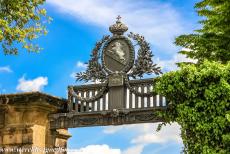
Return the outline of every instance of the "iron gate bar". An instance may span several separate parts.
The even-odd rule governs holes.
[[[104,94],[103,92],[100,97],[91,101],[79,101],[77,97],[76,97],[70,92],[73,91],[77,94],[81,94],[80,96],[87,96],[83,98],[89,98],[89,93],[93,93],[92,94],[91,98],[94,95],[98,95],[94,93],[97,93],[101,88],[106,86],[107,85],[103,83],[101,84],[94,84],[75,86],[69,86],[69,100],[70,111],[83,112],[91,112],[98,111],[102,109],[102,111],[109,110],[105,107],[110,105],[111,102],[107,102],[110,101],[106,99],[106,95],[109,95],[107,90],[106,89]],[[150,88],[156,79],[150,78],[152,79],[133,80],[129,81],[131,86],[137,90],[139,90],[140,95],[133,93],[126,85],[125,88],[125,100],[126,100],[122,106],[125,108],[127,107],[129,102],[129,108],[138,108],[151,107],[150,99],[151,100],[152,98],[153,104],[152,106],[157,106],[156,99],[157,99],[156,94],[154,94]],[[159,95],[159,106],[163,106],[163,97]],[[89,106],[90,103],[93,104],[89,110]],[[134,107],[132,103],[132,102],[135,102]],[[130,99],[128,103],[127,99]],[[95,107],[95,103],[97,107],[96,109]],[[80,107],[80,110],[77,109]],[[108,108],[111,109],[115,109],[113,108]],[[102,105],[101,103],[102,100]],[[146,106],[144,105],[147,104]]]
[[[110,110],[106,109],[106,95],[110,95],[107,93],[100,98],[92,102],[87,102],[79,101],[74,96],[70,95],[68,101],[71,107],[76,106],[76,107],[71,109],[69,113],[64,113],[52,114],[49,116],[50,120],[50,125],[51,129],[70,128],[78,127],[97,126],[119,125],[126,124],[148,123],[157,122],[162,122],[163,120],[156,117],[155,112],[165,110],[167,106],[166,100],[164,97],[157,95],[153,93],[149,96],[142,97],[134,94],[129,91],[127,87],[126,86],[126,91],[128,91],[126,95],[126,101],[123,109],[112,109]],[[89,97],[90,90],[93,96],[99,88],[100,88],[106,85],[104,84],[89,84],[91,85],[73,86],[74,91],[77,93],[81,93],[81,96]],[[141,87],[141,89],[144,94],[145,84],[147,89],[147,91],[151,91],[150,88],[154,82],[154,79],[143,79],[141,80],[134,80],[130,81],[130,85],[136,88]],[[102,107],[100,107],[101,100],[102,98]],[[97,108],[95,108],[95,104],[97,104]],[[89,103],[93,103],[90,106]],[[135,97],[133,101],[133,96]],[[143,104],[147,104],[146,106]]]

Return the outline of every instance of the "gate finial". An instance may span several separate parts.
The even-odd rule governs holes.
[[[116,19],[117,19],[117,22],[119,22],[121,18],[121,16],[119,14]]]
[[[114,35],[118,34],[116,35],[123,35],[125,31],[126,32],[128,29],[128,27],[123,23],[122,23],[120,19],[121,19],[121,17],[119,14],[118,17],[115,19],[117,19],[116,23],[110,26],[109,28],[110,32],[114,34]]]

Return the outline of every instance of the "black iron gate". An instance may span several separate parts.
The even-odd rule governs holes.
[[[146,123],[163,121],[154,114],[156,110],[165,110],[167,105],[165,97],[153,93],[154,83],[156,79],[145,79],[135,80],[138,77],[142,78],[145,73],[149,74],[153,73],[157,75],[161,73],[160,68],[153,64],[152,59],[153,55],[148,44],[143,37],[137,34],[130,33],[127,37],[122,34],[129,29],[120,20],[119,16],[115,25],[110,26],[110,30],[113,34],[113,36],[104,36],[102,40],[98,42],[92,52],[90,61],[89,61],[87,70],[85,72],[77,73],[76,76],[77,80],[90,81],[94,81],[96,80],[100,82],[99,84],[92,84],[76,86],[69,86],[68,91],[69,113],[59,113],[50,115],[50,124],[52,129],[92,126],[118,125],[125,124]],[[137,57],[135,60],[135,53],[133,44],[130,39],[131,37],[139,46]],[[103,44],[103,50],[101,48]],[[132,80],[129,78],[135,78]]]

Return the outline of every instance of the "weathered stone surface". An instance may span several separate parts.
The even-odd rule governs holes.
[[[52,113],[56,113],[60,111],[60,108],[66,101],[62,99],[45,94],[37,92],[30,93],[13,94],[5,95],[0,95],[0,147],[7,149],[14,149],[24,148],[29,150],[29,148],[33,148],[37,150],[25,152],[24,153],[32,154],[37,152],[41,153],[45,153],[44,148],[58,148],[59,145],[62,148],[66,148],[68,138],[71,137],[67,130],[50,130],[50,125],[48,115]],[[15,151],[12,153],[20,153]],[[4,153],[10,153],[5,151]],[[51,154],[55,152],[49,152]]]

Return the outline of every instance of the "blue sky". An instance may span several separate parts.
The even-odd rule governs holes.
[[[53,17],[53,22],[47,26],[49,33],[45,36],[41,37],[35,41],[44,49],[39,54],[29,53],[20,48],[18,56],[6,56],[0,53],[0,93],[12,93],[30,91],[42,91],[49,94],[66,98],[66,89],[68,85],[78,84],[73,77],[73,73],[85,70],[85,67],[83,63],[88,61],[91,50],[94,46],[96,41],[100,40],[104,34],[109,34],[108,27],[114,23],[117,15],[121,15],[124,23],[128,26],[130,31],[144,35],[150,43],[155,56],[154,61],[160,65],[164,71],[176,70],[175,62],[188,60],[184,57],[176,53],[181,48],[173,45],[174,38],[181,34],[190,33],[195,29],[199,28],[198,22],[199,18],[193,8],[197,0],[189,0],[185,1],[177,0],[144,0],[140,1],[134,0],[48,0],[45,6],[49,16]],[[178,154],[182,149],[182,144],[179,135],[179,126],[175,124],[166,127],[164,131],[157,133],[155,132],[156,124],[143,124],[139,125],[85,128],[69,129],[73,136],[69,142],[69,147],[80,150],[77,154],[91,154],[90,150],[96,152],[95,154],[154,154]]]

